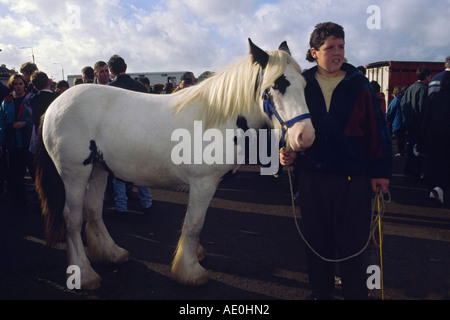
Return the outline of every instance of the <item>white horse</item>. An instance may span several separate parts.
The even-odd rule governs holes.
[[[293,150],[303,150],[313,143],[315,135],[304,97],[305,82],[299,66],[290,55],[285,41],[278,51],[266,52],[254,45],[249,38],[250,55],[234,65],[197,85],[171,95],[149,95],[107,86],[93,85],[80,85],[68,90],[52,103],[42,120],[37,157],[36,184],[45,221],[46,241],[51,245],[57,243],[66,234],[68,265],[78,265],[81,271],[81,288],[91,290],[100,287],[101,278],[92,268],[89,261],[108,263],[120,263],[128,260],[128,252],[115,244],[102,221],[103,198],[109,172],[119,179],[131,182],[138,186],[189,186],[189,200],[184,223],[172,265],[172,276],[181,284],[198,285],[209,281],[208,273],[199,263],[205,253],[198,240],[209,204],[223,175],[236,168],[236,164],[174,164],[170,156],[176,143],[171,138],[175,129],[183,129],[194,135],[195,123],[201,122],[204,128],[216,128],[225,135],[225,130],[238,128],[238,119],[246,121],[246,127],[258,129],[272,121],[264,112],[264,99],[270,101],[274,112],[283,121],[298,119],[281,125],[287,132],[286,141]],[[87,255],[80,235],[83,222],[86,222]]]

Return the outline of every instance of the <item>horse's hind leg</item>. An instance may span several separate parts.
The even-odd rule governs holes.
[[[86,236],[88,251],[88,255],[91,261],[102,263],[121,263],[128,260],[128,251],[125,250],[116,245],[104,224],[102,217],[104,194],[106,187],[108,176],[108,172],[97,166],[95,166],[92,173],[88,186],[85,198],[84,207],[84,215],[86,222]]]
[[[217,182],[208,177],[200,181],[196,181],[190,184],[189,200],[187,212],[181,234],[176,251],[175,257],[172,263],[172,273],[174,278],[181,284],[194,285],[199,285],[208,282],[209,278],[208,272],[198,262],[203,258],[205,253],[203,248],[199,243],[199,238],[204,222],[206,211],[217,187]]]
[[[67,244],[68,265],[77,265],[80,269],[81,273],[80,277],[82,289],[91,290],[97,289],[100,285],[101,281],[101,277],[93,270],[86,255],[84,245],[81,236],[81,231],[83,223],[83,216],[82,212],[83,208],[83,200],[86,188],[86,184],[81,176],[66,180],[71,184],[65,184],[66,198],[63,214],[66,226],[67,234],[66,238]]]

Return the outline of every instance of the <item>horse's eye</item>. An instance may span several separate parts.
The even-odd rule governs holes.
[[[272,87],[274,90],[279,90],[279,87],[277,83],[274,83]]]

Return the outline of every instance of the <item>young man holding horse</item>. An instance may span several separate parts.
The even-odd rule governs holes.
[[[366,283],[366,270],[368,266],[365,262],[363,254],[370,235],[371,211],[371,197],[378,187],[387,194],[391,175],[392,161],[391,141],[388,128],[374,92],[368,80],[352,65],[345,63],[345,37],[343,27],[331,22],[317,25],[311,36],[307,58],[309,62],[317,61],[317,66],[302,73],[306,80],[305,97],[316,133],[316,140],[310,148],[300,153],[289,151],[284,148],[280,150],[280,160],[282,165],[291,165],[295,162],[298,172],[299,203],[302,215],[302,232],[310,247],[306,250],[309,280],[313,293],[311,299],[333,299],[335,280],[334,281],[335,262],[342,262],[340,267],[343,284],[343,295],[345,299],[366,299],[368,295]]]

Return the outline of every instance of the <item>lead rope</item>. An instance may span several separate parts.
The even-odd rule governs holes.
[[[305,243],[312,252],[324,261],[336,263],[346,261],[359,255],[368,248],[371,239],[377,247],[379,247],[380,259],[382,300],[384,300],[383,268],[382,242],[383,242],[381,223],[382,218],[384,215],[385,203],[391,203],[391,195],[388,190],[388,198],[386,201],[381,190],[378,186],[374,201],[372,204],[372,212],[370,232],[365,246],[358,252],[350,256],[340,259],[330,259],[322,256],[311,246],[305,238],[298,224],[295,206],[293,188],[291,173],[291,166],[287,167],[290,186],[291,200],[295,224],[299,234]],[[379,243],[376,242],[375,236],[377,226],[378,230]]]

